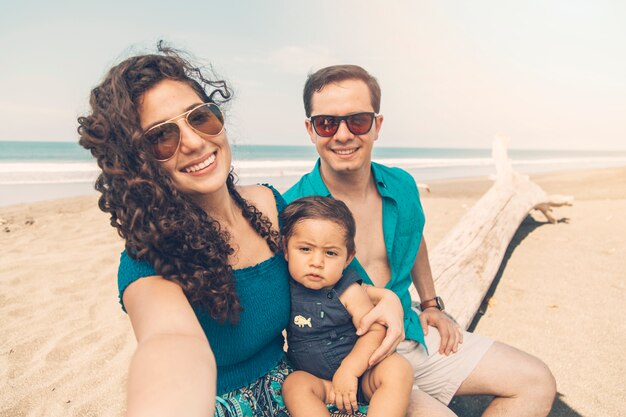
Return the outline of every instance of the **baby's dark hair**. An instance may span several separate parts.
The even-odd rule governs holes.
[[[339,200],[334,199],[330,197],[316,196],[310,196],[298,199],[294,201],[286,207],[280,215],[281,227],[282,235],[286,243],[291,238],[295,226],[301,221],[309,219],[316,219],[332,221],[343,229],[345,233],[345,242],[348,253],[355,254],[355,238],[356,228],[353,216],[346,204]]]

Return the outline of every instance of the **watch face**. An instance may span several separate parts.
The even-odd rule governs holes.
[[[434,298],[437,303],[437,308],[442,311],[446,308],[445,307],[443,300],[439,297],[438,296]]]

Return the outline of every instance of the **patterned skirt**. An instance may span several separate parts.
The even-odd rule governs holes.
[[[215,412],[214,417],[290,417],[286,408],[282,396],[282,385],[286,378],[294,369],[284,357],[270,372],[249,385],[216,397]],[[348,414],[338,410],[333,406],[328,406],[332,417],[345,417],[350,416],[365,417],[367,412],[367,406],[360,406],[357,414]]]

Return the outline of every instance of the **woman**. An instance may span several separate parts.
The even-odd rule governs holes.
[[[126,248],[121,257],[118,278],[120,301],[130,317],[138,344],[129,369],[127,415],[207,415],[215,408],[215,415],[283,415],[285,411],[280,392],[281,383],[291,370],[284,358],[282,333],[289,316],[288,272],[279,248],[278,215],[285,205],[280,194],[270,186],[235,186],[231,166],[231,154],[220,106],[230,99],[231,93],[224,81],[211,81],[175,51],[159,46],[159,54],[131,57],[111,69],[101,84],[92,91],[90,101],[92,113],[79,119],[80,144],[91,151],[102,171],[96,182],[96,189],[102,193],[98,206],[111,215],[111,224],[125,240]],[[379,305],[363,323],[365,329],[375,320],[389,325],[387,340],[381,356],[390,352],[403,337],[401,306],[389,291],[370,288],[368,294]]]

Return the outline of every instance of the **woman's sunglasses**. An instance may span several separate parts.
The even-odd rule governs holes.
[[[180,145],[181,139],[181,132],[179,127],[176,122],[183,117],[189,126],[201,135],[216,136],[220,134],[224,128],[224,118],[223,114],[217,105],[213,103],[203,103],[180,115],[150,128],[142,136],[151,144],[151,148],[156,160],[160,162],[165,162],[175,155]]]
[[[376,114],[372,112],[362,112],[344,116],[320,115],[313,116],[309,119],[312,124],[315,131],[320,137],[331,137],[338,131],[341,121],[345,121],[348,129],[353,135],[364,135],[370,131],[374,121]]]

